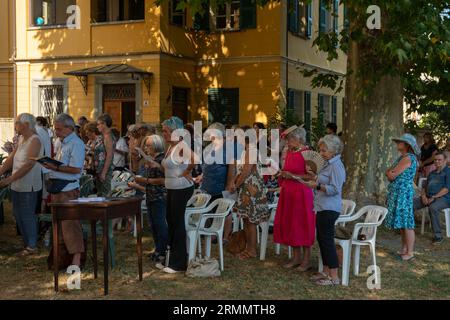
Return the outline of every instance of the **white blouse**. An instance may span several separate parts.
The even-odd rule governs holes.
[[[25,175],[21,178],[15,181],[11,185],[11,190],[18,192],[25,192],[40,191],[42,188],[42,170],[40,165],[36,162],[30,171]],[[22,135],[19,139],[17,150],[14,157],[13,162],[13,174],[21,168],[28,160],[28,153],[32,143],[40,140],[38,135],[34,134],[25,143]],[[40,147],[39,157],[43,157],[44,149],[42,142]]]
[[[175,189],[175,190],[188,188],[192,186],[193,182],[182,176],[183,172],[187,169],[189,165],[189,161],[179,161],[178,157],[174,153],[175,151],[179,151],[181,147],[184,149],[188,148],[190,150],[189,146],[183,142],[179,142],[178,144],[168,150],[165,157],[160,164],[164,167],[165,181],[165,185],[166,189]]]

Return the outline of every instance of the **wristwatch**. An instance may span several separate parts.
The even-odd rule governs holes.
[[[319,183],[316,188],[317,191],[320,191],[321,189],[321,184]]]

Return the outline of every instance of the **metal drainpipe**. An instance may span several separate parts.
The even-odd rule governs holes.
[[[285,86],[286,101],[285,112],[285,116],[287,116],[288,101],[288,90],[289,80],[288,82],[289,74],[289,50],[288,52],[289,47],[288,43],[289,33],[289,0],[286,0],[286,30],[285,37],[286,63]]]
[[[16,55],[16,50],[17,52],[16,43],[16,1],[14,0],[12,2],[12,11],[13,9],[12,16],[13,21],[12,23],[13,45],[13,51],[11,59],[13,64],[13,110],[14,120],[17,116],[17,76]]]

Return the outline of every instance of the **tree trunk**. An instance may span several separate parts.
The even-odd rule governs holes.
[[[357,202],[358,207],[368,204],[383,204],[386,196],[386,189],[388,182],[385,176],[385,171],[390,167],[397,156],[395,145],[391,139],[400,135],[403,131],[403,91],[400,78],[387,76],[383,77],[368,95],[363,98],[359,93],[364,82],[357,77],[358,66],[371,61],[364,61],[364,51],[371,48],[364,48],[359,44],[354,42],[349,46],[348,59],[348,66],[353,72],[346,80],[346,106],[344,106],[344,130],[343,137],[345,145],[344,152],[344,162],[347,173],[347,180],[344,186],[344,198],[351,199]]]

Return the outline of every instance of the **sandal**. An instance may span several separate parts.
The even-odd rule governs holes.
[[[26,256],[32,255],[36,253],[37,253],[38,249],[36,248],[32,249],[34,248],[27,247],[25,248],[21,251],[18,254],[17,252],[17,256],[23,257]]]
[[[332,278],[328,277],[326,278],[317,280],[315,283],[318,285],[323,286],[333,286],[340,285],[340,279],[338,278],[333,280]]]
[[[245,250],[241,252],[238,256],[238,257],[240,260],[244,260],[252,258],[256,258],[256,255],[253,255],[248,252],[248,251]]]
[[[295,270],[301,272],[305,272],[309,271],[312,267],[310,265],[304,266],[300,265],[296,268],[295,269]]]
[[[328,275],[322,272],[317,272],[319,273],[315,273],[312,277],[311,275],[310,280],[315,282],[316,281],[321,280],[319,279],[324,279],[328,278]]]
[[[412,255],[407,258],[405,258],[403,257],[407,255],[405,254],[403,255],[401,255],[400,258],[402,261],[407,262],[415,259],[415,257],[416,256]]]
[[[283,264],[283,268],[287,269],[291,269],[296,268],[300,266],[300,263],[294,263],[290,262],[288,263],[284,265]]]

